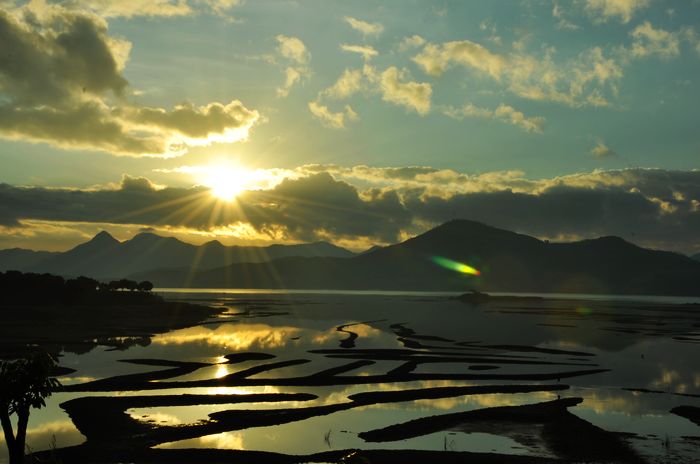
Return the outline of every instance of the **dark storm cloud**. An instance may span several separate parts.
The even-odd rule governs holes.
[[[107,22],[95,15],[41,2],[13,10],[0,10],[0,136],[5,138],[46,142],[66,148],[95,149],[123,155],[172,155],[182,153],[186,145],[204,145],[214,140],[231,142],[245,138],[249,129],[260,116],[236,100],[226,103],[212,103],[199,107],[189,104],[182,104],[170,110],[135,105],[126,101],[130,91],[127,81],[122,73],[131,48],[129,41],[109,36]]]
[[[692,252],[700,247],[700,191],[697,171],[624,170],[590,173],[544,181],[534,181],[531,191],[495,190],[491,184],[486,191],[436,195],[428,189],[375,188],[361,192],[354,186],[322,172],[294,179],[288,178],[272,189],[243,192],[231,203],[216,200],[207,188],[158,188],[147,179],[125,176],[118,189],[81,190],[34,188],[0,185],[0,224],[19,225],[21,220],[42,220],[134,224],[146,227],[177,226],[201,230],[209,230],[238,223],[248,224],[258,231],[279,238],[310,240],[321,238],[363,239],[379,242],[394,242],[404,234],[421,232],[434,225],[456,218],[465,218],[544,238],[579,238],[618,235],[641,245]]]
[[[628,234],[651,224],[659,217],[659,207],[639,193],[632,193],[616,190],[595,190],[567,187],[555,187],[537,195],[507,191],[460,194],[447,199],[432,197],[408,200],[407,207],[419,218],[433,222],[441,222],[456,217],[469,218],[512,230],[526,231],[531,234],[540,236],[557,235],[587,235]]]
[[[367,199],[362,199],[355,188],[346,183],[336,181],[328,174],[322,173],[295,180],[287,179],[274,188],[266,191],[252,191],[241,194],[234,203],[222,202],[213,198],[208,189],[202,187],[157,189],[148,179],[125,176],[118,189],[90,190],[31,188],[0,184],[0,223],[7,226],[18,225],[21,219],[128,224],[139,224],[149,226],[179,226],[197,229],[207,229],[242,222],[248,223],[261,232],[283,232],[290,238],[308,240],[327,234],[339,237],[365,236],[385,241],[395,240],[402,229],[410,225],[411,216],[404,208],[395,192],[375,192]]]

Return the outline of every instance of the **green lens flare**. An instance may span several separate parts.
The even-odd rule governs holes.
[[[576,310],[577,313],[583,316],[587,316],[591,314],[592,314],[593,311],[590,308],[582,306],[583,307],[578,307]]]
[[[438,265],[447,269],[455,271],[460,273],[478,276],[482,273],[479,270],[466,264],[451,260],[450,259],[438,256],[434,256],[430,259]]]

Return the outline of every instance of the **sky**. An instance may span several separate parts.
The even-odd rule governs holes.
[[[357,250],[401,241],[453,218],[471,219],[549,240],[568,241],[614,234],[643,246],[689,253],[700,253],[700,139],[697,126],[700,97],[700,2],[693,0],[352,1],[128,0],[0,1],[0,248],[66,250],[104,229],[123,241],[144,230],[196,243],[217,240],[227,244],[293,243],[326,240]]]

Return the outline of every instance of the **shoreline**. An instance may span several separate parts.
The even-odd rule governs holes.
[[[115,349],[121,349],[138,343],[150,343],[150,337],[156,334],[189,327],[200,323],[224,311],[224,309],[176,301],[160,301],[148,303],[128,304],[121,303],[67,305],[14,304],[6,306],[1,310],[5,323],[0,326],[0,360],[20,356],[28,351],[31,345],[38,345],[56,355],[63,351],[82,353],[90,350],[99,345],[110,346]]]

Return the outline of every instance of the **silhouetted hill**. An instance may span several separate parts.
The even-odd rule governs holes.
[[[367,249],[358,253],[358,255],[362,255],[374,252],[378,250],[380,250],[384,247],[378,245],[374,245]]]
[[[239,246],[225,246],[217,241],[211,241],[199,246],[185,243],[175,238],[159,236],[151,233],[141,233],[121,243],[104,230],[87,242],[65,252],[57,253],[5,250],[0,250],[0,269],[9,270],[11,269],[68,276],[88,275],[95,278],[106,279],[114,278],[155,269],[179,268],[185,270],[203,270],[225,266],[239,262],[263,262],[278,258],[296,256],[319,257],[319,256],[352,257],[354,253],[326,242],[291,245],[273,245],[265,247]]]
[[[700,253],[693,255],[691,258],[697,261],[700,261]]]
[[[447,290],[463,291],[471,288],[489,291],[592,293],[605,294],[655,294],[700,295],[700,263],[680,254],[641,248],[614,236],[569,243],[548,243],[535,238],[471,221],[454,220],[407,241],[349,259],[321,258],[293,258],[277,259],[267,263],[240,263],[207,271],[189,274],[174,270],[136,274],[131,278],[152,280],[159,287],[172,286],[258,288]],[[436,255],[471,265],[482,272],[478,277],[458,273],[438,266],[432,260]]]
[[[40,262],[52,256],[59,254],[58,252],[38,251],[17,248],[9,249],[0,250],[0,271],[13,270],[23,271],[31,268]]]

